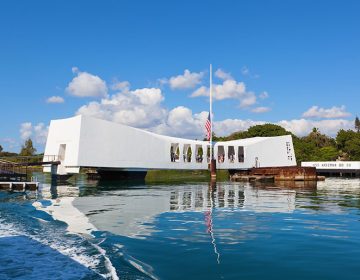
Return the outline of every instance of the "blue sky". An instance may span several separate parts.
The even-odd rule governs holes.
[[[209,64],[213,64],[214,82],[218,87],[214,110],[215,132],[220,135],[243,129],[255,123],[268,122],[278,123],[300,135],[306,134],[314,125],[331,136],[340,128],[352,128],[353,120],[358,113],[360,82],[359,76],[360,56],[360,1],[257,1],[77,1],[1,1],[0,3],[0,84],[2,124],[0,130],[0,144],[7,150],[18,151],[25,138],[30,137],[35,141],[39,151],[43,150],[47,127],[51,119],[70,117],[80,113],[103,118],[151,130],[160,133],[194,138],[203,136],[202,125],[208,106],[205,87],[199,97],[191,97],[199,88],[208,86]],[[49,101],[65,101],[61,103],[49,103]]]

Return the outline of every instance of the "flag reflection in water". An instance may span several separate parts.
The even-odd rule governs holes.
[[[216,239],[215,239],[213,227],[213,217],[212,215],[214,207],[214,194],[216,191],[216,182],[212,181],[210,184],[209,188],[210,196],[210,207],[208,211],[205,211],[205,220],[207,228],[207,234],[208,232],[211,238],[211,242],[213,246],[215,255],[216,255],[217,263],[220,264],[220,254],[217,249]]]

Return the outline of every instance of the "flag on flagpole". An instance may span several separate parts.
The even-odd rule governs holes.
[[[206,132],[206,136],[207,140],[210,140],[211,136],[211,117],[209,112],[209,114],[205,124]]]

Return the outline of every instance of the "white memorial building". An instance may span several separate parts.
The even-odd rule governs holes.
[[[56,120],[51,120],[44,156],[44,162],[55,160],[60,162],[55,173],[61,175],[79,173],[81,167],[91,167],[99,170],[112,172],[121,171],[146,171],[152,169],[193,170],[208,170],[210,161],[209,152],[210,146],[208,141],[191,140],[160,135],[143,130],[104,120],[79,115],[71,118]],[[217,169],[240,170],[255,167],[272,167],[295,166],[296,162],[291,135],[273,137],[259,137],[230,141],[214,143],[214,153]],[[51,172],[51,166],[44,166],[44,172]]]

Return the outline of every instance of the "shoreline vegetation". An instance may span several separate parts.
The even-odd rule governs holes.
[[[344,161],[360,161],[360,121],[357,116],[354,123],[355,130],[348,130],[340,129],[334,138],[321,133],[319,129],[314,127],[308,135],[301,137],[299,137],[289,131],[278,125],[272,124],[255,125],[249,128],[248,130],[236,132],[224,137],[218,137],[213,133],[213,141],[227,141],[255,137],[268,137],[275,136],[292,135],[297,164],[299,165],[304,161],[333,161],[337,160]]]
[[[149,170],[145,178],[145,182],[150,184],[153,183],[169,182],[169,181],[177,183],[190,182],[198,182],[209,181],[210,171],[206,170]],[[226,170],[217,170],[217,178],[216,176],[217,181],[229,181],[229,172]]]

